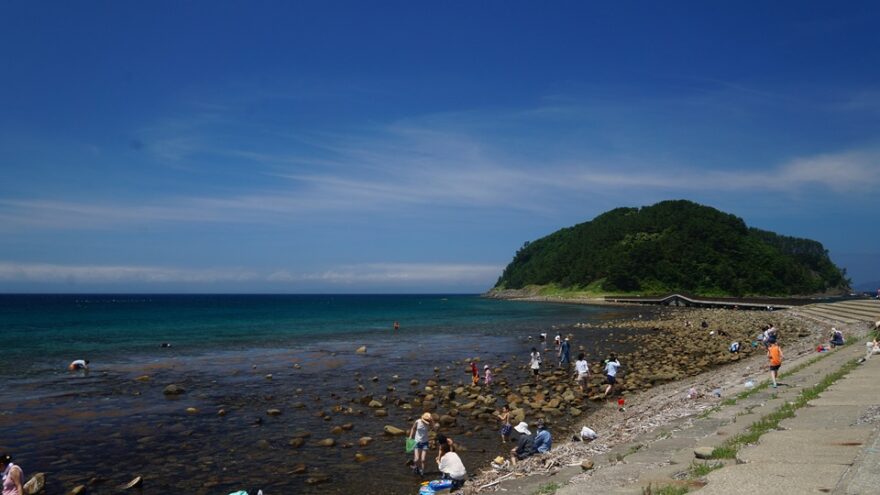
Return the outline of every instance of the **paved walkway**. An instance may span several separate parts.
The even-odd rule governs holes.
[[[779,430],[764,434],[756,445],[741,448],[736,460],[724,461],[725,467],[715,470],[702,479],[692,479],[688,471],[695,460],[694,449],[701,447],[715,448],[732,436],[743,432],[762,417],[774,411],[846,364],[865,355],[864,336],[853,336],[851,345],[838,349],[781,380],[782,385],[778,389],[767,388],[719,409],[706,417],[664,426],[663,430],[617,447],[595,459],[596,467],[585,480],[579,467],[564,468],[549,478],[535,476],[503,483],[506,492],[530,495],[552,482],[562,486],[554,492],[558,495],[603,494],[642,495],[646,486],[660,487],[670,485],[687,486],[693,494],[722,494],[759,493],[763,495],[805,493],[857,494],[880,493],[880,356],[876,356],[857,367],[795,413],[795,417],[782,421]],[[815,305],[805,316],[830,322],[852,319],[862,335],[869,328],[865,323],[874,315],[880,315],[880,303],[867,301],[858,306]],[[790,370],[800,363],[788,362]],[[799,360],[806,364],[813,355]]]

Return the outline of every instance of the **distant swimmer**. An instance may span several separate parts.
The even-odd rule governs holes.
[[[395,321],[393,324],[393,328],[394,330],[398,330],[400,329],[400,325],[398,321]]]
[[[77,359],[79,360],[75,360],[69,364],[68,369],[69,371],[84,370],[88,370],[89,361],[87,360]]]
[[[162,348],[168,348],[172,347],[172,344],[165,342],[164,342],[160,344],[161,349]]]

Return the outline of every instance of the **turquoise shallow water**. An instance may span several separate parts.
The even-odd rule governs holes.
[[[470,382],[468,360],[476,358],[495,367],[506,366],[495,378],[515,385],[532,378],[524,367],[530,348],[538,343],[526,337],[556,330],[573,334],[575,346],[584,346],[593,361],[619,348],[609,330],[579,329],[573,324],[622,317],[645,310],[490,300],[471,295],[291,296],[177,295],[0,295],[0,331],[5,343],[0,358],[0,435],[4,446],[28,472],[46,471],[57,494],[94,479],[108,480],[88,488],[93,495],[116,493],[115,485],[143,475],[145,493],[226,494],[246,487],[252,493],[262,487],[266,493],[363,494],[416,493],[419,480],[405,467],[400,439],[383,434],[384,425],[408,426],[420,411],[415,401],[424,397],[427,380],[454,387]],[[463,416],[443,432],[455,437],[465,464],[476,470],[508,447],[499,443],[496,423]],[[66,372],[67,363],[80,357],[92,360],[91,372]],[[313,435],[301,448],[290,448],[290,437],[303,430]],[[188,392],[179,397],[162,394],[169,383],[182,385]],[[379,417],[366,403],[373,397],[383,403],[387,414]],[[318,445],[317,440],[330,436],[338,442],[332,449]],[[312,486],[308,480],[317,474],[331,477],[328,482]],[[379,470],[383,473],[382,484],[362,484]],[[367,448],[356,445],[361,435],[376,439]],[[336,435],[330,428],[347,423],[351,429]],[[281,416],[267,416],[268,407],[283,410]],[[368,462],[355,462],[356,451],[368,456]],[[359,345],[368,345],[367,354],[354,353]],[[400,321],[401,330],[392,331],[393,321]]]
[[[221,349],[226,350],[305,345],[317,342],[353,340],[411,339],[423,335],[493,335],[536,334],[549,324],[565,325],[592,317],[603,308],[558,304],[539,304],[485,299],[474,295],[0,295],[0,333],[4,341],[4,350],[0,357],[0,373],[40,371],[45,367],[78,358],[106,360],[147,356],[168,351],[159,350],[159,343],[170,342],[175,352],[197,353]],[[396,334],[391,333],[393,321],[398,321],[402,329]]]

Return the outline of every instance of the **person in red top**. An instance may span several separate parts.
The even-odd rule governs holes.
[[[478,385],[479,381],[479,372],[476,363],[472,361],[470,364],[471,364],[472,377],[472,383],[474,386]]]
[[[777,387],[777,373],[782,364],[783,354],[779,345],[774,342],[769,345],[768,350],[769,366],[773,389]]]

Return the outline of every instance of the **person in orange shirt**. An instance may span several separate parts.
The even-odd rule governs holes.
[[[782,364],[783,354],[779,345],[774,342],[769,345],[768,350],[769,366],[773,389],[777,387],[777,373]]]

